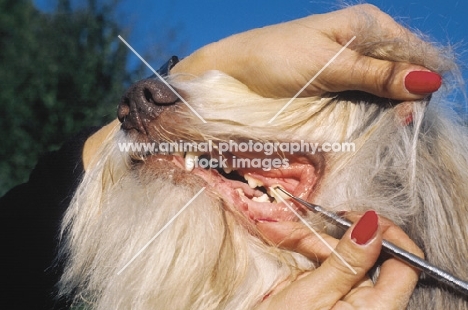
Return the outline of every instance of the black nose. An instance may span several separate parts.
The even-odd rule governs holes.
[[[160,80],[155,78],[149,78],[140,81],[132,85],[126,92],[119,103],[118,112],[118,118],[122,124],[122,128],[126,130],[135,129],[141,133],[147,134],[146,128],[148,124],[159,116],[166,107],[175,104],[178,100],[177,95],[164,83]]]

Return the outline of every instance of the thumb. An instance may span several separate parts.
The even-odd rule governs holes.
[[[439,89],[442,83],[442,79],[440,75],[420,66],[402,62],[395,62],[377,59],[372,57],[364,56],[354,51],[348,49],[343,52],[343,57],[338,57],[335,64],[331,64],[330,76],[326,78],[333,82],[333,85],[327,85],[330,91],[360,90],[366,92],[382,97],[405,101],[412,100],[418,100],[423,98]],[[344,71],[343,68],[349,68]]]
[[[303,277],[297,280],[275,295],[266,300],[270,309],[309,309],[310,305],[314,305],[315,309],[329,309],[347,294],[356,285],[366,276],[366,274],[375,263],[379,256],[382,242],[382,235],[378,225],[378,217],[375,211],[367,211],[345,234],[336,247],[336,251],[329,256],[320,267]]]
[[[365,277],[369,269],[374,265],[378,258],[381,250],[382,242],[382,233],[379,229],[378,221],[378,217],[375,211],[370,210],[365,213],[345,234],[337,246],[335,251],[317,270],[313,275],[322,279],[321,291],[323,289],[324,293],[328,292],[328,302],[333,302],[333,304],[344,296],[360,281]]]

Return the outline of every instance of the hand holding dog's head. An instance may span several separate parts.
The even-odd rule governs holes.
[[[121,106],[120,117],[125,125],[113,132],[84,178],[64,219],[65,244],[62,253],[69,259],[60,285],[64,294],[76,294],[78,302],[88,301],[97,308],[108,309],[122,307],[147,308],[251,309],[282,282],[296,279],[301,273],[312,270],[318,264],[304,255],[279,248],[255,227],[255,222],[291,220],[290,215],[263,187],[278,184],[295,194],[332,209],[364,211],[371,208],[404,228],[436,265],[453,267],[452,272],[468,277],[462,265],[468,249],[465,240],[468,195],[464,187],[468,180],[468,152],[466,131],[440,112],[441,104],[434,101],[426,110],[426,102],[409,103],[414,121],[409,127],[402,124],[397,102],[359,92],[332,94],[296,99],[270,124],[272,118],[291,98],[266,98],[252,91],[256,85],[270,89],[272,80],[282,95],[285,89],[294,89],[289,82],[281,82],[286,67],[281,56],[270,71],[262,71],[260,66],[242,66],[245,79],[238,80],[220,72],[210,72],[190,80],[180,80],[181,75],[171,76],[169,81],[207,122],[203,123],[184,105],[169,96],[169,100],[152,99],[160,95],[144,96],[146,86],[136,84]],[[221,144],[231,140],[236,144],[295,143],[353,143],[356,147],[352,152],[308,152],[289,154],[282,149],[273,153],[288,161],[289,166],[267,170],[249,167],[233,167],[234,159],[262,162],[273,158],[263,152],[256,158],[249,152],[234,150],[220,155],[229,159],[229,167],[194,167],[188,163],[196,158],[209,161],[220,153]],[[427,45],[425,58],[410,44],[396,40],[394,34],[383,40],[365,26],[362,33],[369,31],[368,44],[360,40],[361,52],[384,59],[402,62],[414,61],[440,73],[454,65]],[[414,292],[409,307],[443,308],[465,306],[465,301],[430,283]],[[215,148],[208,152],[155,151],[151,149],[124,149],[127,145],[144,142],[152,145],[181,141],[200,143],[212,141]],[[310,219],[323,232],[339,234],[325,228],[320,219]],[[289,23],[284,27],[300,27],[301,23]],[[401,90],[403,74],[400,78],[397,87]],[[174,69],[183,70],[182,62]],[[271,72],[271,81],[264,73]],[[119,272],[130,261],[128,268]]]
[[[297,20],[245,32],[230,37],[202,48],[183,60],[172,69],[172,73],[192,74],[198,76],[209,70],[219,70],[234,77],[262,96],[276,98],[291,98],[314,77],[313,82],[298,95],[302,97],[319,96],[329,92],[333,93],[350,90],[364,91],[380,97],[402,100],[414,100],[421,99],[439,88],[441,80],[439,75],[454,69],[453,65],[439,50],[396,22],[391,17],[372,5],[366,4],[351,7],[327,14],[313,15]],[[407,74],[426,71],[424,84],[414,82]],[[346,50],[340,51],[347,43],[351,43]]]

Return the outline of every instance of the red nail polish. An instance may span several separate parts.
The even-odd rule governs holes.
[[[413,71],[409,72],[405,78],[405,86],[407,90],[411,93],[418,94],[426,94],[431,93],[436,91],[440,88],[442,81],[441,76],[436,73],[431,72],[427,71]]]
[[[366,244],[374,236],[377,231],[378,227],[378,217],[375,211],[369,210],[361,217],[355,226],[351,234],[351,239],[356,243],[360,245]]]

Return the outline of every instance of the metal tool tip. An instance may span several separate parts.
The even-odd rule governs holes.
[[[287,195],[293,198],[295,198],[294,196],[283,188],[279,186],[277,186],[273,189],[278,190],[280,190],[281,191]]]

